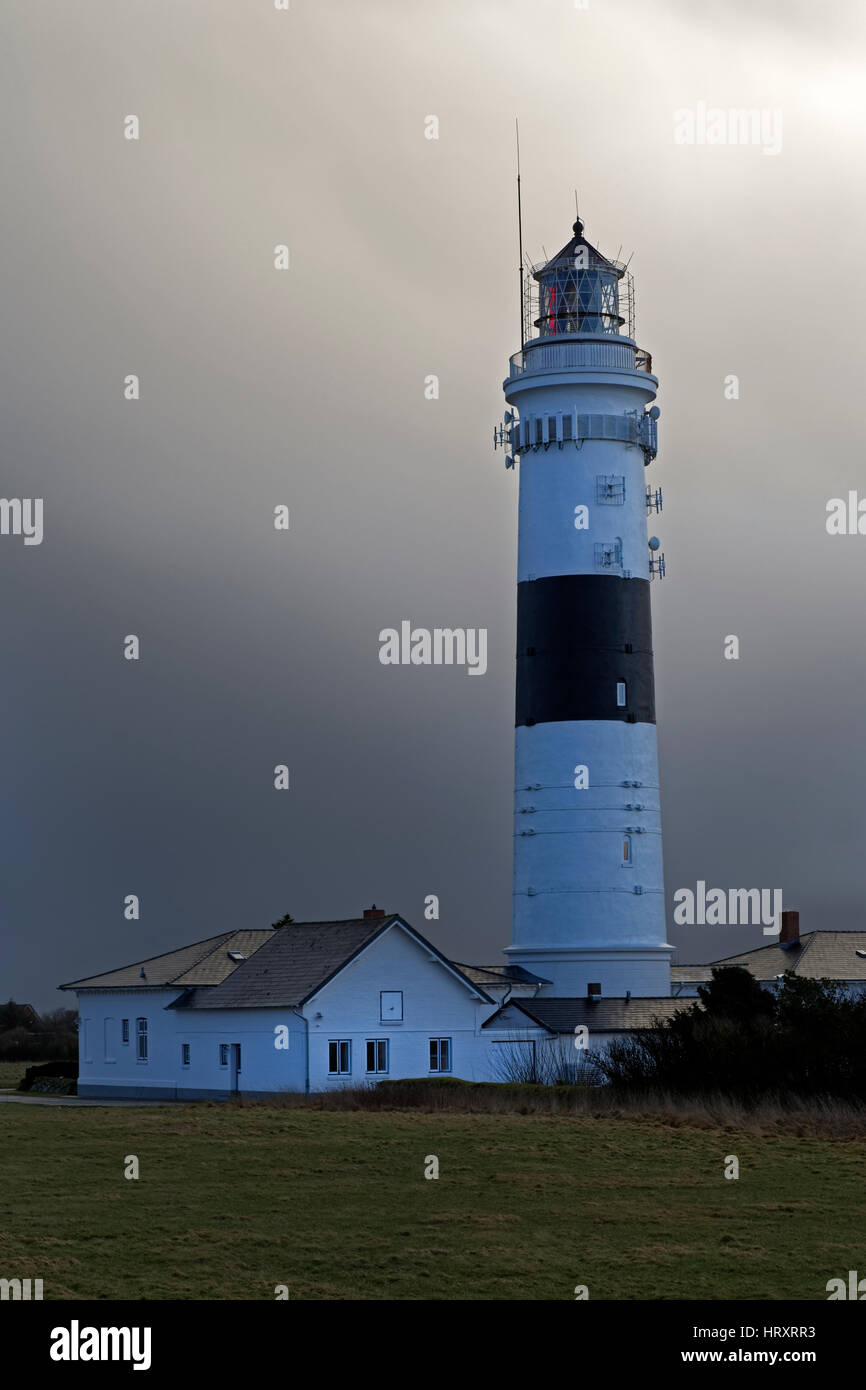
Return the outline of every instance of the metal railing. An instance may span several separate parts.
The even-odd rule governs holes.
[[[651,354],[626,341],[613,342],[596,339],[591,341],[572,340],[559,342],[540,342],[510,357],[510,378],[547,371],[563,371],[578,368],[625,369],[652,373]]]

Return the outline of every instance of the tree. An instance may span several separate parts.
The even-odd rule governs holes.
[[[286,925],[294,923],[294,919],[290,914],[286,913],[282,918],[276,921],[271,924],[274,929],[280,928]]]
[[[10,999],[5,1005],[0,1005],[0,1033],[14,1029],[31,1029],[37,1021],[37,1016],[30,1005],[19,1004]]]
[[[774,1017],[776,1010],[776,1001],[772,992],[764,989],[751,973],[743,966],[714,967],[709,985],[698,987],[698,996],[702,1003],[705,1014],[711,1017],[723,1017],[748,1026],[757,1019]]]

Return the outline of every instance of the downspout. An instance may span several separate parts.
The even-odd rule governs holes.
[[[305,1027],[305,1079],[304,1094],[310,1095],[309,1040],[309,1021],[304,1014],[297,1009],[292,1008],[291,1012],[303,1020]]]

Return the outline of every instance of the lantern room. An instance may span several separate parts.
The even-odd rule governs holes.
[[[531,275],[525,278],[528,302],[524,305],[525,341],[531,337],[547,338],[574,335],[632,336],[632,300],[631,279],[624,265],[608,259],[585,239],[583,223],[579,219],[574,223],[572,239],[552,259],[531,268]]]

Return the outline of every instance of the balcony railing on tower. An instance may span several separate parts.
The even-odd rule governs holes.
[[[615,337],[585,336],[576,335],[558,340],[549,338],[535,339],[528,342],[523,350],[510,356],[510,379],[533,373],[566,371],[578,368],[619,369],[652,373],[652,359],[649,353],[637,347],[631,339],[621,336]]]

